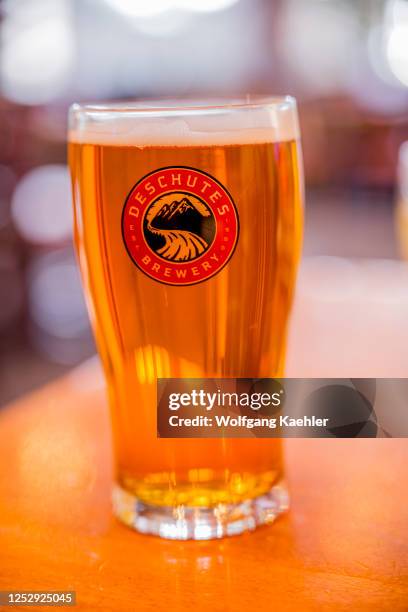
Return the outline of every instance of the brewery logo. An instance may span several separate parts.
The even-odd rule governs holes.
[[[223,268],[232,256],[238,239],[239,225],[237,211],[229,193],[218,180],[204,172],[188,167],[165,167],[150,173],[136,183],[126,200],[122,217],[122,234],[129,255],[140,270],[152,278],[163,283],[174,285],[192,285],[211,278]]]

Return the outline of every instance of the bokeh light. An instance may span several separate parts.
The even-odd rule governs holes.
[[[164,39],[170,37],[175,37],[179,35],[182,30],[186,30],[192,19],[192,14],[185,11],[174,10],[161,13],[152,18],[147,18],[135,20],[134,25],[139,32],[147,36],[159,39]]]
[[[224,10],[231,7],[240,0],[175,0],[174,4],[177,5],[177,8],[183,8],[190,11],[195,12],[212,12]]]
[[[168,11],[184,10],[194,12],[211,12],[223,10],[236,4],[239,0],[105,0],[111,7],[127,17],[134,18],[147,18],[154,17]]]
[[[165,11],[174,8],[174,3],[169,0],[105,0],[106,3],[125,16],[131,18],[135,18],[152,17]]]
[[[72,210],[70,181],[68,171],[65,165],[52,164],[36,168],[25,174],[16,187],[12,199],[12,217],[17,230],[23,239],[30,243],[47,245],[64,242],[70,239],[72,232]]]
[[[2,43],[0,69],[3,93],[11,100],[25,104],[38,104],[51,101],[64,93],[68,84],[74,60],[74,41],[69,14],[69,4],[64,0],[53,0],[52,3],[46,0],[40,0],[29,6],[25,3],[17,2],[14,6],[10,3],[2,28]]]
[[[408,22],[401,24],[395,25],[390,32],[387,43],[387,56],[391,70],[397,79],[404,85],[408,87]]]
[[[38,256],[30,266],[28,271],[30,312],[32,320],[42,329],[55,337],[64,338],[71,338],[79,336],[88,329],[88,319],[77,265],[71,253],[63,251]]]
[[[72,250],[69,248],[37,255],[32,260],[27,269],[27,295],[29,311],[28,329],[31,341],[36,350],[45,357],[56,363],[68,365],[77,363],[81,360],[90,356],[94,351],[94,347],[78,269]]]

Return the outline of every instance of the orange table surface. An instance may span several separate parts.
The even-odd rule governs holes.
[[[291,511],[273,525],[239,536],[211,542],[176,542],[137,534],[117,522],[111,515],[110,492],[112,475],[108,412],[98,372],[90,365],[4,409],[0,414],[0,590],[76,590],[79,610],[249,610],[303,611],[314,610],[388,610],[397,611],[408,610],[408,446],[406,440],[390,439],[366,440],[287,440],[286,445],[286,464],[291,497]]]

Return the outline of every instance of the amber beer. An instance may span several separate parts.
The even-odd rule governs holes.
[[[95,334],[108,385],[114,435],[116,465],[115,512],[124,521],[142,531],[175,538],[209,538],[236,533],[273,519],[285,506],[282,485],[282,456],[280,439],[161,439],[156,434],[156,378],[273,377],[284,374],[287,324],[291,306],[301,239],[302,217],[301,164],[295,101],[286,98],[239,104],[164,108],[139,106],[72,107],[70,115],[69,156],[72,175],[75,213],[75,239]],[[259,500],[268,511],[261,512],[257,506]]]

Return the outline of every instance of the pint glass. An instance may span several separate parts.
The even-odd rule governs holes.
[[[170,538],[205,539],[235,534],[273,520],[287,505],[283,479],[282,452],[280,439],[164,439],[156,435],[156,386],[158,378],[262,378],[283,376],[287,327],[293,292],[302,234],[302,175],[296,102],[289,97],[219,102],[73,105],[69,118],[69,157],[72,176],[75,217],[75,240],[93,328],[106,378],[112,418],[115,463],[114,512],[123,521],[137,530]]]

